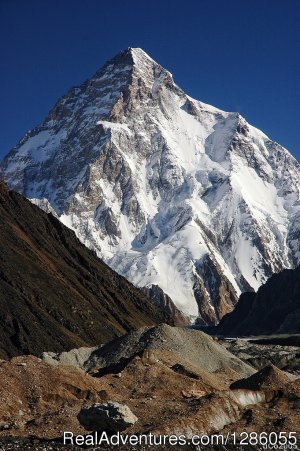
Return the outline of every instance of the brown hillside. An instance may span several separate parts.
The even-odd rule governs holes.
[[[162,322],[170,322],[169,318],[149,302],[148,298],[125,279],[114,272],[93,253],[80,243],[73,232],[51,215],[47,214],[15,192],[10,191],[0,182],[0,357],[4,358],[25,353],[37,355],[44,351],[62,351],[76,347],[99,344],[124,333],[130,329]]]

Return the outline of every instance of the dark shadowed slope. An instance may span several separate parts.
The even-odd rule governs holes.
[[[288,333],[286,334],[300,333],[300,266],[293,270],[285,270],[272,276],[265,284],[261,286],[257,293],[246,293],[242,294],[234,311],[226,315],[222,320],[217,328],[218,333],[226,335],[260,335],[278,333]]]
[[[119,335],[130,329],[169,320],[157,307],[153,306],[143,294],[124,278],[118,275],[79,242],[74,233],[50,214],[47,214],[15,192],[10,191],[0,182],[0,357],[6,357],[24,353],[38,354],[45,350],[60,351],[86,345],[95,345]]]

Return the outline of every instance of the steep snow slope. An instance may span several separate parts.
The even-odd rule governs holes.
[[[0,171],[10,187],[22,193],[46,210],[52,209],[63,223],[75,230],[76,234],[88,247],[93,248],[113,268],[139,286],[159,285],[185,314],[201,318],[208,323],[215,323],[233,307],[241,291],[258,288],[272,273],[295,266],[300,259],[299,242],[299,164],[284,148],[250,125],[237,113],[225,112],[188,97],[174,82],[172,75],[140,49],[129,48],[111,60],[89,80],[60,99],[43,123],[25,136],[3,161]]]

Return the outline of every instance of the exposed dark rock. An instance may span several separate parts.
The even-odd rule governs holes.
[[[126,405],[115,402],[109,402],[101,404],[99,403],[86,407],[82,408],[78,415],[78,419],[81,425],[90,431],[108,431],[112,433],[124,430],[136,423],[138,419],[132,412],[128,406]]]

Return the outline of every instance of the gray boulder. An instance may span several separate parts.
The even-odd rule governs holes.
[[[83,427],[89,431],[104,431],[115,432],[122,431],[136,423],[138,419],[132,412],[128,406],[124,404],[120,404],[116,402],[108,402],[102,404],[98,403],[82,408],[77,416],[78,420]]]

